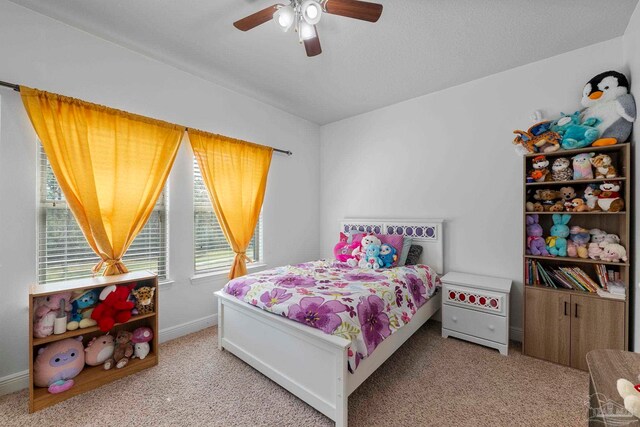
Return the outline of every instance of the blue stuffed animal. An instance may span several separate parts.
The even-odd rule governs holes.
[[[384,263],[383,262],[379,255],[380,255],[381,246],[376,244],[369,244],[366,249],[365,256],[361,261],[359,266],[362,268],[367,268],[378,269],[382,267]]]
[[[567,225],[571,219],[571,215],[567,214],[554,214],[552,218],[554,224],[551,228],[550,232],[551,236],[547,237],[546,241],[548,253],[554,256],[566,257],[568,244],[566,239],[570,234],[570,229]]]
[[[395,263],[398,258],[397,254],[397,250],[392,246],[387,244],[382,244],[380,250],[380,258],[383,263],[382,268],[389,268]]]
[[[99,301],[99,297],[100,289],[92,289],[87,291],[79,291],[75,292],[72,298],[71,309],[72,307],[70,320],[67,324],[67,330],[74,330],[80,328],[84,328],[96,325],[96,320],[91,319],[91,313]]]
[[[562,113],[562,117],[552,123],[551,130],[559,134],[562,138],[561,147],[566,150],[582,148],[589,146],[598,139],[600,132],[596,127],[601,123],[600,119],[591,117],[583,122],[580,120],[581,113],[577,110],[574,114],[570,115]]]

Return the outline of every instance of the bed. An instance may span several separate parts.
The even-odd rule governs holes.
[[[347,426],[347,398],[418,329],[441,308],[441,292],[435,292],[436,277],[444,272],[443,253],[443,220],[396,221],[384,220],[348,220],[340,221],[340,231],[356,231],[380,234],[399,234],[413,238],[412,244],[422,246],[423,250],[419,263],[430,266],[399,267],[388,271],[368,270],[379,279],[371,280],[357,275],[363,270],[353,270],[334,262],[319,261],[284,267],[247,276],[241,280],[232,281],[222,290],[215,293],[218,299],[218,344],[220,349],[226,349],[334,421],[337,426]],[[349,310],[354,311],[357,305],[347,303],[348,297],[363,302],[368,301],[367,295],[374,295],[386,286],[399,292],[394,285],[408,283],[406,300],[402,310],[395,313],[386,306],[390,318],[394,317],[388,328],[391,332],[381,339],[350,335],[348,328],[338,329],[334,318],[314,318],[316,328],[308,326],[300,313],[308,309],[309,302],[319,298],[319,293],[326,288],[325,302],[341,300],[345,303],[345,309],[336,310],[343,320],[357,316],[348,314]],[[304,295],[306,287],[301,285],[310,274],[317,281],[326,282],[327,286],[314,286],[315,295]],[[424,302],[418,294],[410,294],[411,283],[417,283],[416,277],[426,286],[421,292]],[[289,298],[287,309],[276,303]],[[280,280],[277,291],[272,285],[275,280]],[[327,328],[331,329],[338,334],[329,334]],[[342,289],[336,292],[336,284]],[[288,319],[286,309],[291,311]]]

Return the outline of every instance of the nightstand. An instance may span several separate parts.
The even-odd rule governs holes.
[[[440,278],[443,284],[442,335],[445,339],[450,336],[497,349],[504,355],[508,353],[509,319],[509,297],[512,281],[507,279],[455,272],[451,272]]]

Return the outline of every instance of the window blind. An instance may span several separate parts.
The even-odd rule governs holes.
[[[42,147],[40,147],[40,198],[38,244],[38,282],[45,283],[91,276],[93,267],[100,259],[89,246],[66,202]],[[161,194],[150,218],[133,242],[123,258],[124,263],[130,271],[141,270],[150,270],[158,274],[160,279],[167,279],[167,241],[168,235],[166,203],[167,203],[166,187]]]
[[[226,239],[216,217],[196,159],[194,158],[194,249],[195,271],[199,273],[226,269],[232,265],[235,254]],[[262,215],[261,215],[246,254],[254,263],[262,260]]]

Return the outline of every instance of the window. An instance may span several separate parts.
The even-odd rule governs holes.
[[[235,254],[226,239],[216,217],[197,162],[194,157],[194,256],[196,273],[202,273],[227,269],[232,265]],[[260,216],[254,235],[247,250],[247,256],[256,263],[262,259],[262,216]]]
[[[38,280],[41,284],[51,282],[92,276],[92,267],[100,260],[89,246],[66,202],[42,147],[40,151],[40,197],[38,257]],[[147,223],[135,239],[123,258],[124,263],[130,271],[147,269],[157,273],[160,279],[166,279],[167,275],[167,196],[165,187]]]

